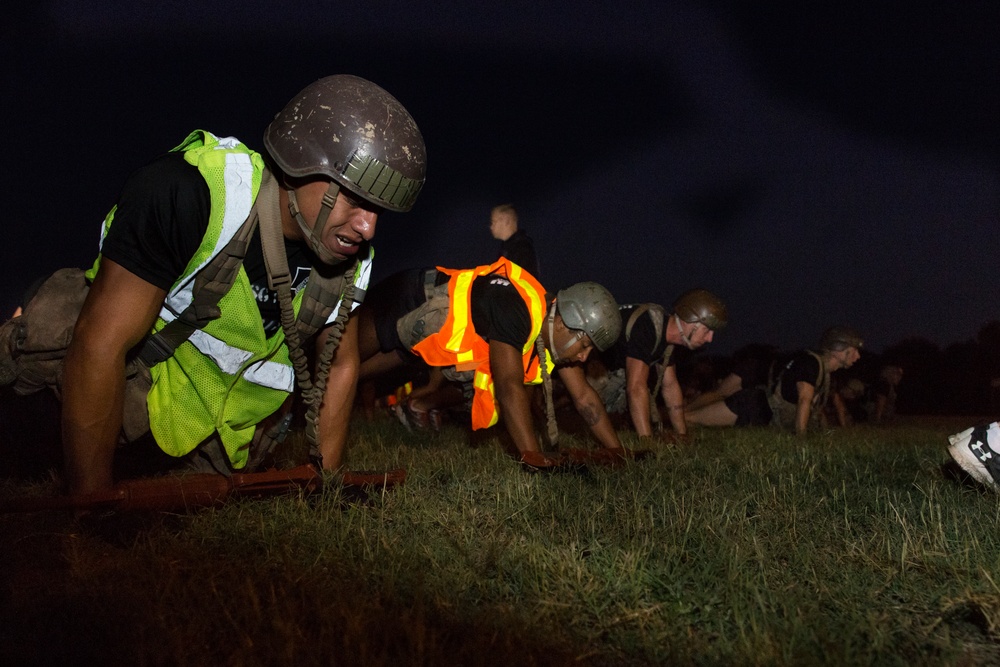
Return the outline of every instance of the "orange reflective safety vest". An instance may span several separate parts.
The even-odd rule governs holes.
[[[535,341],[540,334],[546,313],[545,290],[531,274],[504,258],[492,264],[471,269],[456,270],[437,267],[439,271],[450,276],[448,287],[449,301],[448,315],[440,330],[415,345],[412,350],[433,366],[455,366],[458,371],[474,370],[474,396],[472,406],[472,426],[474,430],[490,427],[496,423],[499,416],[495,400],[489,357],[489,342],[476,333],[471,318],[471,291],[473,280],[478,277],[493,274],[507,280],[515,287],[528,308],[531,322],[531,334],[521,350],[522,354],[525,384],[537,384],[543,380],[542,368],[535,350]],[[549,373],[555,367],[546,349],[545,362]]]

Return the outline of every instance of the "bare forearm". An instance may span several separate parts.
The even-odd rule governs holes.
[[[687,406],[687,410],[694,410],[707,405],[713,404],[726,398],[723,393],[717,390],[711,390],[701,394],[689,402]]]
[[[509,344],[494,340],[489,342],[490,358],[490,366],[494,384],[494,395],[499,413],[515,446],[520,452],[533,451],[540,451],[539,444],[535,435],[529,395],[523,383],[523,368],[520,350]]]
[[[664,384],[662,394],[670,422],[675,432],[681,435],[685,435],[687,431],[687,427],[684,417],[683,395],[679,383],[675,382],[669,382]]]
[[[115,359],[96,353],[88,353],[84,344],[71,346],[65,359],[62,402],[62,435],[65,459],[65,468],[70,493],[83,494],[111,487],[113,483],[113,460],[122,424],[124,396],[124,358]]]
[[[735,373],[731,373],[721,380],[716,388],[703,393],[689,402],[686,407],[686,410],[694,410],[723,400],[734,394],[742,389],[743,378]]]
[[[834,406],[838,421],[840,427],[844,427],[848,426],[850,422],[850,419],[845,402],[838,396],[834,396]]]
[[[317,439],[323,470],[339,470],[344,464],[348,436],[350,417],[354,402],[360,370],[360,358],[358,338],[358,318],[352,315],[344,330],[338,346],[332,358],[323,401],[319,410]],[[332,329],[327,328],[317,337],[316,346],[317,357],[321,357]]]
[[[518,451],[539,451],[539,444],[535,435],[529,397],[522,382],[512,382],[494,384],[495,395],[501,416],[506,428]]]
[[[803,434],[807,432],[812,409],[812,405],[815,394],[815,390],[814,386],[805,382],[800,381],[796,383],[797,394],[796,433]]]
[[[71,493],[85,493],[111,486],[113,460],[123,421],[126,354],[150,331],[166,295],[166,291],[142,280],[105,257],[91,288],[77,321],[64,364],[62,428],[66,470]]]
[[[650,365],[639,359],[632,357],[626,357],[625,367],[626,377],[626,389],[630,416],[635,430],[640,437],[648,437],[652,435],[650,419],[650,400],[648,385],[651,369]]]
[[[630,416],[634,427],[637,433],[641,437],[652,436],[650,416],[650,396],[645,386],[629,386],[627,390],[628,392],[628,403]]]
[[[620,449],[622,446],[617,434],[600,398],[596,392],[585,392],[573,402],[578,412],[590,428],[591,432],[604,448]]]
[[[796,420],[796,434],[803,434],[807,431],[811,410],[811,401],[802,401],[800,400],[797,405]]]
[[[318,444],[323,470],[338,470],[344,463],[344,455],[348,436],[350,416],[356,392],[358,369],[358,365],[347,365],[340,367],[331,367],[326,390],[319,412]]]
[[[667,407],[668,417],[675,432],[680,435],[686,435],[687,431],[687,424],[684,418],[684,412],[683,405],[672,405]]]

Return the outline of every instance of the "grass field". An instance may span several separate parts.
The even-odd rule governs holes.
[[[331,485],[319,495],[236,502],[187,515],[117,515],[88,531],[60,512],[0,515],[1,572],[0,657],[1,664],[194,665],[987,665],[1000,663],[1000,496],[962,484],[947,473],[946,436],[976,422],[961,420],[906,420],[890,428],[860,427],[800,438],[757,429],[697,431],[692,446],[658,448],[655,457],[617,469],[595,467],[582,474],[533,474],[522,471],[490,436],[471,444],[466,430],[447,425],[440,435],[410,434],[393,421],[354,424],[353,468],[408,468],[406,485],[364,500],[350,499]],[[38,486],[7,483],[2,497],[39,492]]]

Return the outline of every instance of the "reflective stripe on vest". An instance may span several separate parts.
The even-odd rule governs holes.
[[[196,274],[217,255],[235,235],[249,215],[254,199],[253,184],[254,168],[249,155],[245,153],[230,153],[225,156],[225,169],[223,179],[225,186],[224,198],[225,208],[222,217],[222,228],[214,249],[201,263],[194,267],[188,267],[184,275],[170,290],[159,316],[169,323],[193,301],[193,288]],[[215,150],[228,150],[234,148],[236,140],[230,136],[219,140]]]
[[[471,318],[471,287],[475,278],[492,274],[507,279],[515,287],[528,308],[531,324],[530,336],[522,348],[522,355],[525,384],[536,384],[542,381],[542,369],[538,357],[534,355],[534,342],[540,334],[545,315],[544,289],[536,279],[516,264],[504,258],[492,264],[464,270],[452,270],[437,266],[438,271],[449,275],[449,312],[441,329],[414,346],[412,350],[433,366],[456,366],[460,371],[475,367],[472,427],[477,430],[494,425],[499,416],[495,402],[494,389],[489,361],[489,343],[476,333]],[[545,361],[550,371],[555,367],[547,350]]]
[[[221,252],[245,222],[253,205],[254,197],[253,187],[254,167],[248,153],[229,152],[225,156],[225,162],[223,178],[225,207],[222,216],[222,227],[214,248],[198,265],[189,268],[185,275],[169,291],[159,315],[164,322],[171,322],[193,302],[193,289],[197,273]],[[200,330],[195,330],[189,340],[201,353],[212,359],[223,372],[229,375],[237,375],[253,353],[228,344]],[[294,373],[291,367],[283,364],[263,361],[245,370],[243,377],[252,383],[289,393],[294,390]],[[232,137],[219,138],[213,150],[231,150],[239,147],[239,141]]]

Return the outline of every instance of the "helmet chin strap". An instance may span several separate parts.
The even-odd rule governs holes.
[[[585,333],[581,331],[575,331],[575,336],[558,350],[555,349],[554,326],[554,320],[556,313],[556,302],[553,301],[548,314],[547,320],[550,348],[553,363],[557,364],[563,359],[562,355],[578,341],[584,337]]]
[[[674,316],[675,322],[678,329],[679,334],[685,346],[691,350],[692,342],[689,336],[684,333],[682,326],[682,322],[677,314],[675,312]]]
[[[289,211],[304,233],[309,246],[321,261],[329,265],[338,264],[341,260],[334,256],[321,242],[322,234],[339,193],[340,186],[335,181],[331,181],[326,192],[323,197],[321,207],[312,228],[308,226],[298,206],[294,188],[287,189],[289,201]]]

